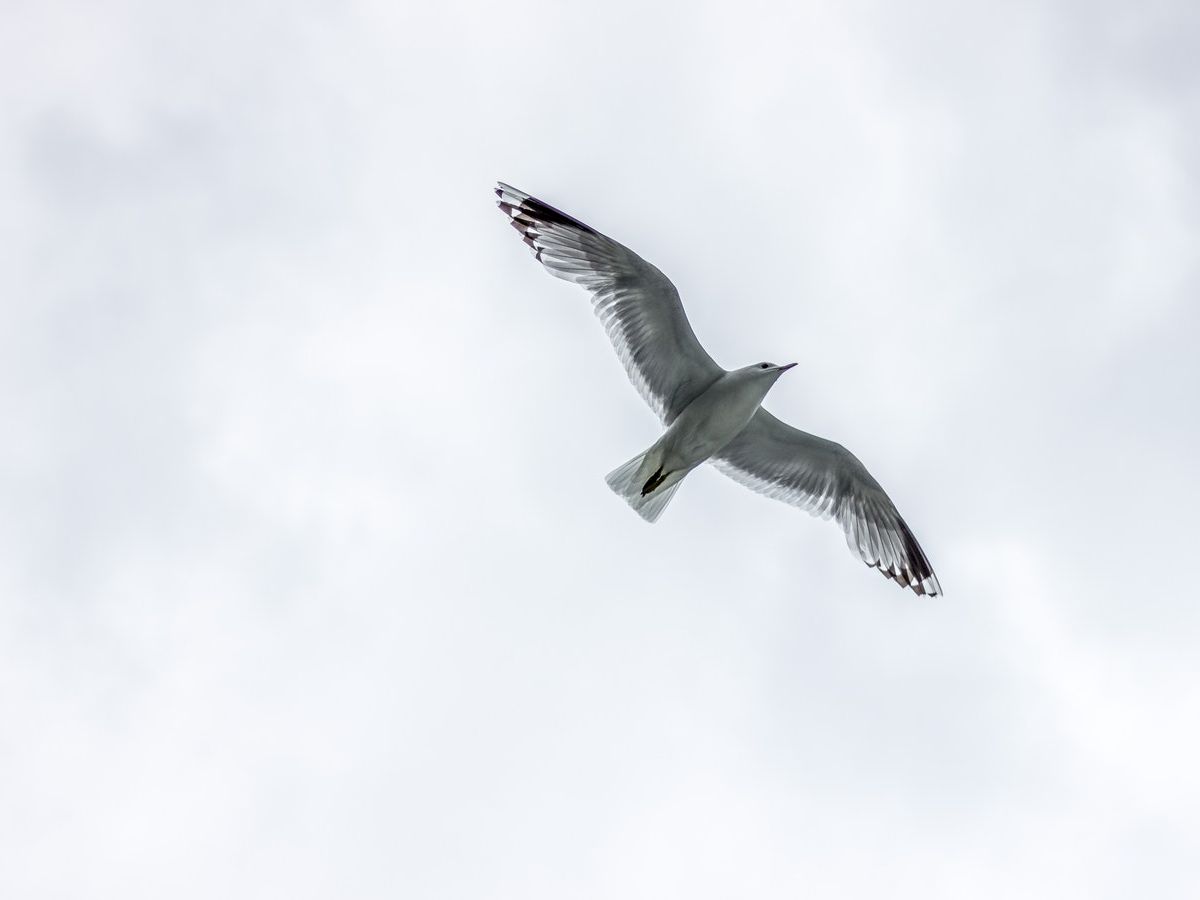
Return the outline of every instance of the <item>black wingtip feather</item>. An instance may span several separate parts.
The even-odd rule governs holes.
[[[919,595],[923,595],[927,593],[924,587],[925,583],[930,580],[936,580],[931,564],[916,540],[911,530],[901,517],[899,523],[901,535],[909,565],[912,589]],[[931,595],[939,592],[930,591]]]
[[[521,210],[536,221],[577,228],[587,233],[593,234],[597,233],[593,228],[534,197],[531,197],[521,203]]]
[[[900,518],[899,529],[908,564],[897,567],[894,563],[885,568],[881,561],[866,563],[868,567],[876,569],[886,578],[893,581],[902,588],[912,589],[918,596],[937,596],[941,594],[940,586],[929,562],[906,523]],[[932,581],[932,586],[927,590],[926,583]]]
[[[528,195],[502,184],[494,189],[497,195],[502,198],[500,205],[508,215],[516,215],[514,209],[532,219],[531,224],[541,223],[554,224],[575,228],[591,234],[599,234],[593,228],[537,198]],[[519,206],[515,206],[504,199],[507,192],[509,196],[525,195],[519,197]]]

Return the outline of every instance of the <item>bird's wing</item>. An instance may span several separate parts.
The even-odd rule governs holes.
[[[501,182],[496,189],[498,204],[550,274],[585,287],[591,293],[593,305],[632,382],[659,417],[667,424],[724,372],[700,345],[686,317],[676,288],[659,270],[622,245],[538,199]]]
[[[943,592],[925,554],[889,497],[856,457],[839,444],[797,430],[760,408],[745,429],[710,460],[727,475],[756,491],[800,507],[823,518],[834,517],[842,527],[851,551],[869,566],[879,569],[885,576],[921,595],[938,595]]]

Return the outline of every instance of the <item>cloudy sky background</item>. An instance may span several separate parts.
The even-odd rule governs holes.
[[[0,896],[140,898],[1184,897],[1200,882],[1200,605],[1196,601],[1200,184],[1200,20],[1195,3],[830,4],[242,3],[5,3],[0,42],[0,732]],[[637,249],[676,281],[700,338],[722,364],[800,360],[767,403],[782,418],[850,446],[889,490],[929,553],[948,595],[916,599],[854,561],[836,529],[700,469],[650,529],[607,490],[601,476],[655,439],[658,426],[625,378],[581,292],[543,273],[491,203],[497,177],[537,194]]]

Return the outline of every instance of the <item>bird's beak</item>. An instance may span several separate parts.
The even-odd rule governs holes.
[[[796,366],[798,364],[794,362],[779,367],[780,373],[784,372]]]

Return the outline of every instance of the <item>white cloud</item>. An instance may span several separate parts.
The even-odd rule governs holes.
[[[529,2],[513,5],[42,4],[9,11],[3,34],[0,297],[0,597],[0,839],[4,896],[720,897],[725,895],[1126,897],[1173,893],[1197,879],[1197,613],[1189,582],[1195,478],[1195,132],[1198,91],[1185,3],[1145,11],[1075,4],[776,7],[567,6]],[[699,335],[724,364],[765,355],[802,361],[768,405],[800,426],[845,442],[874,470],[919,533],[949,596],[915,600],[853,561],[836,530],[702,470],[652,530],[609,495],[600,478],[657,434],[577,291],[539,272],[489,202],[495,177],[538,193],[638,249],[676,280]]]

